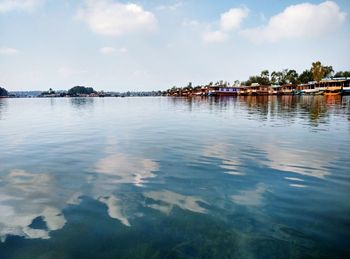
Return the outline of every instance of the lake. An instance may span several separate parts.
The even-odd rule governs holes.
[[[350,258],[350,98],[338,96],[274,96],[258,97],[250,96],[227,98],[170,98],[164,97],[21,99],[0,99],[0,258],[311,258]]]

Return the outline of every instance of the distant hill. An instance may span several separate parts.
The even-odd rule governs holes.
[[[0,97],[7,97],[8,95],[8,91],[4,88],[0,87]]]

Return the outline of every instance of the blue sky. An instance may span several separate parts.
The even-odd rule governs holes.
[[[249,75],[259,74],[262,69],[277,70],[293,68],[300,72],[311,65],[313,61],[319,60],[325,65],[333,65],[335,70],[350,70],[350,25],[349,20],[350,2],[346,0],[324,1],[259,0],[241,1],[155,0],[143,1],[90,0],[0,0],[0,86],[10,90],[22,90],[68,89],[75,85],[86,85],[99,89],[119,91],[132,90],[155,90],[184,85],[191,81],[195,85],[220,80],[246,80]]]

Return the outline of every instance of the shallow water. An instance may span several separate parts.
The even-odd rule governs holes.
[[[350,98],[314,96],[211,98],[108,98],[0,99],[0,258],[199,258],[283,258],[318,257],[350,258]]]

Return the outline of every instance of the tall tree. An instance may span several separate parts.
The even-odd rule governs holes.
[[[288,70],[286,69],[285,69],[281,71],[273,71],[271,74],[271,83],[276,84],[282,85],[287,83],[286,77],[287,75]]]
[[[288,72],[286,74],[285,78],[288,83],[293,84],[297,84],[298,82],[298,73],[294,70],[288,70]]]
[[[325,75],[323,76],[328,77],[332,77],[334,72],[333,67],[331,66],[323,66],[324,71]]]
[[[317,61],[312,63],[311,72],[313,76],[314,81],[320,82],[325,75],[325,71],[326,72],[320,61]]]
[[[350,77],[350,71],[339,71],[335,73],[334,77]]]
[[[305,70],[299,75],[298,80],[301,83],[306,84],[311,81],[313,80],[313,76],[311,70]]]
[[[268,70],[263,70],[260,75],[259,81],[260,81],[259,83],[263,85],[269,85],[270,83],[270,75]]]

